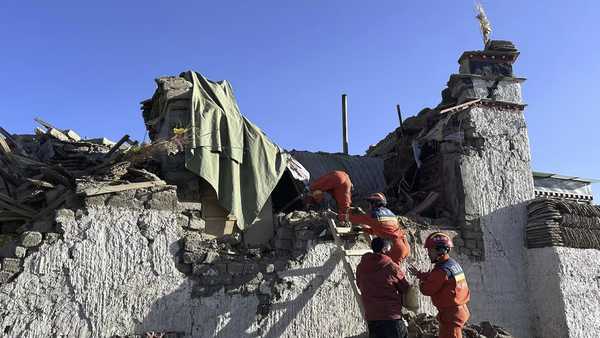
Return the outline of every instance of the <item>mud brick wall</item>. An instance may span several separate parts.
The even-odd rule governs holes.
[[[42,239],[38,246],[19,261],[20,273],[7,283],[0,285],[0,330],[10,337],[27,336],[139,337],[147,332],[169,333],[171,337],[293,337],[354,336],[366,331],[335,246],[319,237],[321,226],[313,227],[317,221],[302,225],[302,215],[282,215],[277,230],[292,226],[294,234],[291,246],[277,249],[277,239],[261,248],[246,248],[236,235],[217,240],[207,238],[202,231],[202,222],[198,217],[199,205],[178,202],[175,187],[168,186],[98,196],[82,201],[76,208],[60,210],[54,220],[59,236],[52,241]],[[8,259],[6,267],[15,270],[15,262]],[[339,320],[339,313],[344,313],[344,320]]]

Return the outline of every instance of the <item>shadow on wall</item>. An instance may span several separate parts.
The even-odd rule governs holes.
[[[328,280],[340,260],[339,254],[332,254],[327,260],[317,267],[306,267],[278,272],[278,281],[271,290],[260,290],[260,294],[245,296],[238,294],[228,294],[222,290],[209,297],[191,298],[194,282],[189,278],[174,291],[156,301],[143,321],[136,326],[135,334],[153,331],[158,332],[173,332],[182,333],[186,337],[230,337],[234,338],[251,337],[280,337],[285,335],[304,337],[320,336],[319,332],[326,324],[318,319],[326,315],[338,313],[343,309],[336,308],[334,302],[315,297],[324,283],[333,283],[336,288],[335,281]],[[266,307],[259,301],[259,297],[267,297],[269,301]],[[328,302],[315,309],[311,309],[321,301]],[[332,309],[326,313],[320,313],[323,307]],[[295,326],[292,332],[285,332],[291,325]],[[327,291],[338,293],[335,288]],[[298,318],[300,312],[304,312],[302,317]],[[299,324],[293,325],[297,319]]]
[[[505,328],[517,337],[529,337],[531,332],[529,298],[528,300],[527,255],[525,244],[525,230],[527,219],[526,202],[522,202],[509,206],[500,208],[480,217],[479,223],[481,227],[485,256],[483,261],[472,261],[471,257],[461,256],[457,258],[465,271],[471,294],[470,308],[472,316],[470,322],[490,321],[497,325]]]

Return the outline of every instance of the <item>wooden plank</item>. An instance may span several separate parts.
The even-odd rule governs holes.
[[[166,182],[161,180],[159,181],[154,181],[133,183],[117,185],[107,185],[105,186],[88,188],[80,193],[87,197],[105,194],[120,192],[129,190],[146,188],[166,185]]]
[[[354,249],[352,250],[344,250],[344,253],[348,256],[363,256],[364,254],[372,252],[372,250],[368,249]]]
[[[4,202],[12,205],[20,209],[34,214],[35,212],[36,211],[26,206],[20,204],[15,200],[9,196],[8,196],[4,194],[0,193],[0,200]]]
[[[447,113],[448,112],[461,109],[466,108],[471,105],[472,105],[481,101],[481,99],[476,99],[459,105],[444,109],[439,112],[439,114]]]
[[[25,154],[26,154],[25,150],[22,148],[21,144],[14,139],[11,134],[1,127],[0,128],[0,134],[2,134],[9,142],[13,144],[13,146],[17,149],[18,153]]]
[[[0,136],[0,153],[3,153],[7,155],[11,153],[11,150],[7,142],[5,141],[4,137]]]
[[[58,129],[49,123],[39,118],[35,117],[34,120],[36,122],[45,128],[49,130],[50,129]]]

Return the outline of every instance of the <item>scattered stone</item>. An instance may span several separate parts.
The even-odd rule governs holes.
[[[186,264],[193,264],[200,263],[204,262],[204,261],[206,257],[206,253],[198,252],[193,252],[185,251],[183,255],[183,262]]]
[[[275,265],[273,264],[268,264],[265,269],[265,272],[268,273],[273,273],[275,270]]]
[[[204,260],[204,263],[209,264],[211,264],[218,260],[219,256],[219,254],[213,251],[208,251]]]
[[[51,244],[59,240],[60,238],[60,234],[51,232],[44,234],[44,238],[47,243],[50,244]]]
[[[38,246],[42,241],[42,235],[40,232],[32,231],[27,231],[23,233],[22,234],[20,238],[21,244],[21,245],[27,248]]]
[[[2,271],[10,272],[14,272],[15,273],[20,271],[22,263],[21,259],[13,258],[4,258],[2,261]]]
[[[177,217],[177,220],[178,224],[180,227],[185,229],[189,227],[190,219],[189,217],[183,214],[179,214]]]
[[[437,337],[438,329],[439,325],[437,319],[433,316],[423,313],[416,315],[409,312],[402,315],[408,323],[409,338],[433,338]],[[463,328],[463,337],[468,338],[480,338],[484,337],[489,338],[513,338],[512,335],[505,330],[488,322],[481,322],[479,326],[471,324],[468,325]]]
[[[204,219],[196,217],[193,217],[189,219],[189,228],[193,230],[200,231],[204,230],[205,228],[205,223]]]
[[[16,273],[2,270],[1,272],[0,270],[0,284],[3,284],[8,282],[12,280],[13,276],[15,276]]]
[[[189,233],[185,235],[184,240],[184,248],[186,251],[193,252],[202,250],[203,245],[202,244],[202,237],[197,233]]]
[[[18,258],[23,258],[25,257],[27,252],[27,248],[26,248],[22,246],[16,246],[15,249],[15,256]]]

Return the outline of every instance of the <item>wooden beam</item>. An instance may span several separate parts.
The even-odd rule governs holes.
[[[80,193],[86,197],[119,192],[136,189],[148,188],[150,187],[163,186],[167,183],[161,180],[159,181],[154,181],[133,183],[117,185],[107,185],[105,186],[88,188]]]
[[[105,156],[106,159],[110,159],[110,158],[114,152],[115,152],[128,140],[129,140],[130,135],[124,135],[110,150]]]
[[[12,198],[11,197],[4,194],[0,193],[0,201],[13,205],[15,207],[32,214],[36,213],[34,212],[36,211],[26,206],[22,205]]]
[[[350,250],[344,250],[344,252],[346,255],[347,256],[363,256],[364,254],[372,252],[372,250],[368,249],[354,249]]]
[[[4,153],[6,155],[10,154],[12,152],[9,146],[5,140],[4,137],[0,136],[0,153]]]
[[[452,107],[444,109],[439,112],[441,114],[456,110],[464,109],[468,107],[481,101],[481,99],[476,99]]]
[[[58,129],[49,123],[41,119],[36,117],[34,120],[35,121],[42,126],[49,130],[52,129]]]

